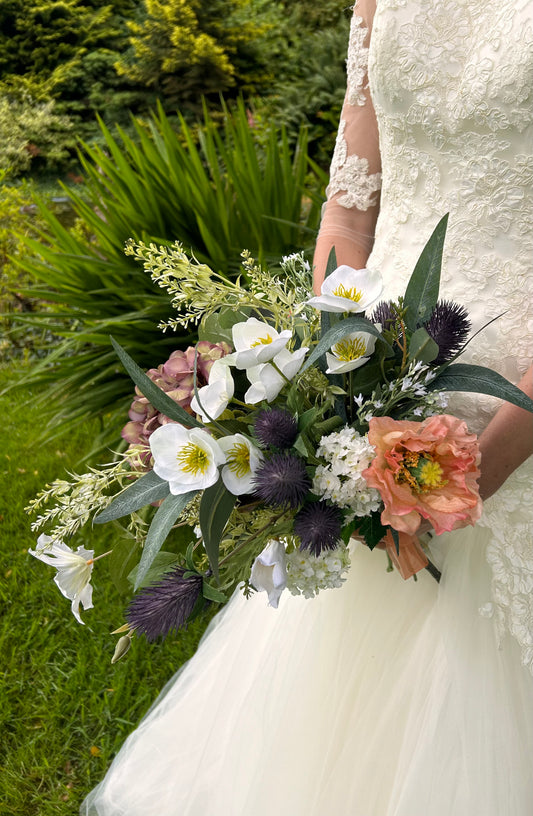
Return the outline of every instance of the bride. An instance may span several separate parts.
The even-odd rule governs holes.
[[[80,812],[90,816],[335,816],[527,816],[533,803],[533,560],[531,469],[526,461],[533,440],[530,418],[520,409],[477,395],[451,399],[448,411],[464,417],[472,430],[481,434],[484,513],[478,526],[433,538],[432,557],[443,572],[440,585],[425,571],[416,583],[387,572],[384,554],[355,543],[350,574],[342,589],[325,591],[312,601],[284,594],[276,611],[260,592],[248,601],[237,594],[210,627],[195,657],[175,676],[138,729],[127,740],[101,785],[89,795]],[[467,361],[491,366],[526,390],[531,388],[527,307],[532,256],[532,134],[533,12],[527,0],[378,0],[362,0],[354,12],[348,55],[348,85],[315,261],[318,285],[332,244],[340,264],[381,269],[390,299],[402,293],[419,253],[443,213],[450,213],[440,296],[466,305],[475,330],[502,313],[466,350]]]

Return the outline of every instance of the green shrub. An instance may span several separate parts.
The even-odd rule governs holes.
[[[39,230],[44,228],[44,223],[40,218],[35,204],[33,187],[29,182],[16,183],[6,183],[6,174],[0,170],[0,361],[37,353],[43,342],[43,329],[39,327],[22,331],[15,321],[17,315],[33,312],[37,308],[44,308],[44,304],[39,304],[35,299],[23,295],[21,290],[28,287],[34,281],[30,272],[23,271],[13,258],[23,259],[31,252],[25,239],[37,236]]]
[[[55,110],[55,103],[51,100],[44,102],[37,102],[25,93],[18,98],[7,94],[4,88],[0,97],[0,172],[16,177],[28,172],[32,165],[36,162],[49,171],[59,166],[69,155],[68,147],[72,148],[75,143],[71,133],[72,123],[68,117],[58,115]]]
[[[43,401],[54,404],[54,426],[63,426],[82,417],[108,415],[109,439],[123,421],[133,385],[121,370],[108,339],[111,333],[145,369],[163,362],[174,348],[190,343],[194,338],[162,335],[157,325],[171,315],[168,299],[136,263],[122,252],[127,238],[165,245],[177,239],[201,261],[226,274],[237,273],[241,251],[248,248],[261,263],[313,244],[322,198],[317,190],[323,181],[309,174],[305,132],[301,131],[295,147],[290,147],[285,131],[269,128],[260,145],[242,104],[232,116],[228,113],[220,129],[207,117],[196,133],[182,120],[179,135],[174,132],[162,111],[146,125],[135,123],[136,141],[119,130],[116,138],[101,124],[105,148],[85,146],[80,158],[88,184],[83,194],[69,193],[79,220],[75,231],[66,229],[44,204],[39,211],[46,224],[46,244],[27,239],[34,255],[21,261],[22,268],[32,272],[41,281],[29,293],[56,306],[50,314],[20,316],[29,326],[43,325],[64,339],[52,347],[46,360],[34,365],[29,381],[49,384]],[[65,319],[76,320],[75,327],[65,330]]]

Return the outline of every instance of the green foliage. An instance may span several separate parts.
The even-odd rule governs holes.
[[[275,80],[264,95],[254,98],[252,106],[255,118],[259,126],[264,122],[284,123],[292,137],[304,123],[308,127],[310,156],[325,168],[329,166],[346,85],[345,64],[349,25],[350,9],[343,9],[337,2],[313,3],[290,1],[283,4],[283,18],[279,25],[284,34],[283,49],[276,59],[277,69]]]
[[[6,181],[6,173],[0,172],[0,361],[38,351],[42,341],[42,329],[37,326],[35,330],[16,331],[15,316],[33,311],[38,305],[34,299],[23,295],[21,290],[32,282],[31,271],[23,272],[14,260],[16,256],[20,261],[32,254],[25,240],[37,236],[38,232],[43,229],[44,224],[40,219],[34,201],[34,190],[30,183],[10,184]]]
[[[225,274],[238,270],[241,250],[248,247],[260,261],[283,256],[312,242],[319,219],[321,198],[316,191],[317,182],[308,175],[305,133],[301,133],[295,149],[290,147],[285,133],[270,128],[264,145],[259,145],[242,104],[233,117],[228,114],[220,130],[207,118],[196,134],[181,120],[181,132],[176,135],[162,111],[145,127],[135,122],[136,141],[119,130],[116,138],[101,124],[105,148],[85,146],[81,157],[88,188],[82,193],[69,193],[79,220],[76,230],[67,230],[43,203],[39,212],[46,225],[46,243],[28,240],[34,256],[23,258],[20,266],[40,281],[28,294],[56,305],[51,313],[22,316],[27,325],[44,327],[64,337],[61,343],[52,345],[47,360],[34,365],[30,380],[48,383],[45,401],[55,403],[54,426],[77,421],[82,417],[107,415],[110,436],[124,421],[132,384],[121,368],[108,338],[111,333],[144,370],[159,364],[177,347],[190,344],[191,337],[162,335],[156,326],[170,317],[169,299],[134,260],[124,254],[123,247],[127,239],[164,244],[178,239],[200,260]],[[63,325],[66,317],[76,322],[69,330]]]
[[[69,169],[76,173],[72,145],[77,139],[101,140],[94,114],[98,113],[107,124],[128,128],[129,112],[142,116],[159,101],[168,114],[178,108],[189,122],[200,115],[203,97],[209,99],[210,107],[220,112],[220,93],[228,99],[241,96],[253,112],[254,125],[259,131],[273,122],[287,126],[290,140],[295,141],[301,124],[308,125],[312,157],[327,166],[345,86],[344,65],[350,12],[333,0],[317,3],[280,0],[145,0],[5,0],[0,6],[0,95],[9,99],[9,105],[31,106],[59,118],[49,129],[57,152],[48,162],[45,149],[34,139],[40,158],[32,160],[31,171],[38,173]]]
[[[29,167],[29,159],[33,154],[41,157],[34,170],[48,172],[71,163],[77,138],[95,131],[94,115],[97,110],[112,120],[127,121],[128,107],[135,105],[139,95],[130,83],[117,75],[114,64],[127,43],[125,16],[136,6],[133,0],[125,0],[109,4],[79,0],[9,0],[0,5],[0,94],[3,99],[4,112],[0,111],[0,125],[7,112],[13,115],[17,124],[11,140],[17,139],[13,172],[25,172]],[[36,152],[27,151],[27,144],[34,146]],[[22,139],[21,151],[17,143]]]
[[[200,98],[238,88],[241,92],[264,87],[273,76],[272,66],[268,67],[265,38],[274,23],[269,21],[272,17],[265,0],[145,0],[138,20],[128,23],[130,34],[130,49],[117,64],[118,73],[147,88],[153,88],[168,110],[173,106],[198,111]]]
[[[42,102],[35,102],[31,97],[25,96],[19,99],[3,94],[0,98],[0,171],[15,177],[27,172],[36,161],[48,170],[58,167],[68,156],[68,147],[73,147],[74,143],[71,132],[72,123],[68,117],[57,115],[54,101]]]
[[[97,562],[94,569],[94,608],[83,615],[86,626],[80,626],[70,612],[70,602],[61,596],[53,580],[54,570],[29,556],[26,549],[35,547],[35,536],[30,532],[29,521],[22,508],[45,482],[63,476],[64,468],[73,469],[83,452],[88,451],[98,430],[96,421],[78,425],[60,448],[37,443],[43,415],[35,403],[35,392],[17,392],[0,398],[0,403],[5,420],[4,441],[0,458],[0,494],[3,500],[0,518],[0,647],[2,655],[2,682],[0,688],[0,727],[2,734],[0,750],[0,812],[20,816],[71,816],[76,813],[83,798],[102,777],[114,754],[179,666],[193,654],[206,622],[198,619],[176,638],[168,638],[163,646],[134,640],[126,661],[110,665],[116,639],[108,634],[123,622],[125,602],[107,579],[110,558]],[[76,542],[103,554],[116,541],[116,530],[112,525],[82,532]],[[0,388],[20,378],[22,371],[12,366],[0,369]]]

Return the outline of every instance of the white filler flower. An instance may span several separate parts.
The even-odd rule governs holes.
[[[196,414],[200,415],[203,421],[207,423],[211,419],[216,420],[225,410],[234,393],[234,384],[230,369],[230,365],[226,357],[215,360],[211,368],[208,384],[198,390],[198,401],[195,396],[191,401],[191,408]]]
[[[326,353],[326,357],[328,366],[326,373],[344,373],[355,369],[366,363],[375,349],[376,337],[366,332],[355,332],[349,334],[331,348],[331,353]]]
[[[279,603],[279,599],[287,584],[286,555],[284,544],[278,540],[272,539],[255,560],[251,572],[250,581],[256,590],[268,592],[268,605],[277,608]]]
[[[218,440],[220,446],[226,455],[226,464],[223,468],[221,474],[223,482],[229,492],[237,496],[253,492],[253,478],[263,458],[261,451],[256,447],[242,434],[229,435]]]
[[[235,324],[232,329],[232,335],[235,352],[235,364],[238,369],[245,369],[270,361],[286,346],[292,335],[291,330],[285,330],[279,333],[271,326],[254,318],[249,318],[247,321]]]
[[[57,571],[54,581],[63,595],[72,601],[71,608],[73,614],[79,623],[83,624],[80,615],[80,603],[85,611],[93,607],[92,598],[92,588],[90,582],[93,565],[94,551],[79,546],[75,552],[60,540],[55,540],[49,536],[43,534],[38,537],[36,550],[28,549],[29,553],[41,561],[54,567]]]
[[[218,467],[226,462],[226,457],[219,445],[207,432],[200,429],[189,429],[177,424],[169,423],[158,428],[150,437],[149,443],[154,461],[154,470],[156,474],[169,483],[170,492],[176,496],[195,490],[203,490],[216,482],[219,477]]]
[[[377,300],[381,293],[383,285],[381,273],[367,269],[357,270],[346,265],[341,265],[323,281],[321,288],[321,295],[310,299],[308,304],[322,311],[338,313],[351,312],[363,312]]]
[[[317,466],[313,483],[312,491],[322,499],[330,501],[342,509],[351,510],[351,519],[355,516],[366,516],[382,507],[381,496],[377,490],[368,486],[361,473],[368,467],[375,456],[375,452],[366,435],[362,436],[354,429],[347,426],[322,438],[316,454],[325,460],[327,464]],[[350,520],[350,514],[346,519]]]
[[[317,556],[307,551],[295,550],[287,556],[287,587],[292,595],[302,595],[306,598],[313,598],[322,590],[341,587],[345,579],[344,574],[350,569],[350,557],[348,548],[342,541],[334,550],[323,550],[321,554]]]

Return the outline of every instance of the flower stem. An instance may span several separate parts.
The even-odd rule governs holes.
[[[261,528],[253,533],[253,534],[238,545],[226,556],[219,562],[219,567],[225,563],[236,553],[244,548],[248,544],[255,540],[258,536],[287,514],[288,510],[283,510],[282,512],[272,518]]]
[[[99,560],[111,554],[113,550],[110,550],[100,555],[88,560],[86,563],[88,564],[86,565],[90,565]]]
[[[441,570],[440,572],[437,567],[428,559],[428,563],[425,568],[439,584],[442,576]]]

